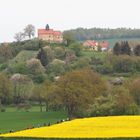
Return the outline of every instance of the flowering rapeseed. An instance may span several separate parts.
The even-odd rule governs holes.
[[[18,132],[1,135],[3,137],[27,137],[46,138],[104,138],[123,137],[140,137],[140,116],[116,116],[112,117],[99,117],[91,118],[77,119],[50,126],[39,128],[22,131]]]

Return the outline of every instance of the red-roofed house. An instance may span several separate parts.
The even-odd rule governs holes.
[[[93,50],[97,51],[98,49],[98,42],[97,42],[93,40],[88,40],[84,42],[83,45],[86,49]]]
[[[109,48],[109,42],[105,41],[101,41],[103,42],[99,42],[99,46],[100,46],[102,51],[107,51]]]
[[[38,38],[44,40],[45,40],[52,43],[62,43],[63,41],[63,35],[61,31],[56,31],[52,29],[47,28],[45,29],[38,29]]]

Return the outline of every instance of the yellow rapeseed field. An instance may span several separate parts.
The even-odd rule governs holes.
[[[140,137],[140,116],[115,116],[113,117],[99,117],[91,118],[77,119],[70,121],[54,125],[45,127],[32,129],[18,132],[1,135],[0,137],[27,137],[46,138],[104,138],[123,137]]]

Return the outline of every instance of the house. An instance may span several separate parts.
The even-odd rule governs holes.
[[[49,28],[49,25],[47,24],[45,29],[38,29],[38,37],[39,39],[47,41],[51,43],[62,43],[63,41],[63,35],[61,31],[57,31]]]
[[[99,42],[99,46],[101,47],[101,51],[107,51],[109,48],[109,42],[105,41],[101,41],[103,42]]]
[[[85,48],[85,49],[98,51],[98,42],[97,42],[93,40],[88,40],[84,42],[83,45]]]
[[[99,51],[99,50],[103,51],[107,51],[109,48],[109,42],[105,41],[99,42],[92,40],[88,40],[84,42],[83,45],[85,48],[85,49]]]

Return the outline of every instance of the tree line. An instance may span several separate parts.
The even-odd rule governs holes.
[[[57,80],[53,82],[46,80],[41,84],[33,85],[32,80],[27,77],[23,75],[15,75],[10,77],[3,73],[0,74],[0,97],[1,105],[10,104],[14,104],[18,107],[27,107],[27,103],[37,102],[40,107],[41,112],[44,105],[46,107],[46,111],[51,110],[63,110],[67,111],[70,117],[86,117],[97,116],[116,115],[139,114],[139,110],[140,100],[139,96],[140,92],[139,81],[140,83],[140,78],[133,79],[131,82],[127,81],[122,85],[116,85],[118,86],[113,85],[106,80],[102,78],[100,74],[88,68],[83,68],[85,69],[75,70],[68,72],[62,76]]]
[[[121,38],[121,39],[124,38],[140,38],[140,29],[123,28],[112,29],[106,28],[93,28],[89,29],[85,28],[78,28],[76,29],[64,31],[64,35],[67,34],[69,34],[74,37],[74,39],[81,41],[87,40],[91,40],[106,39]]]

